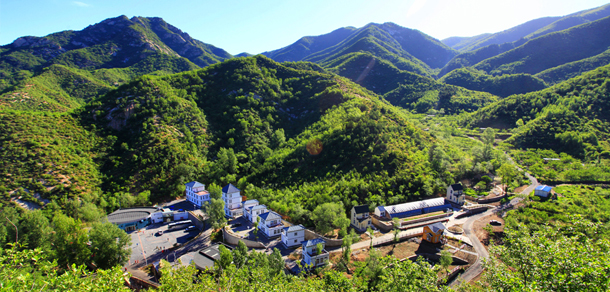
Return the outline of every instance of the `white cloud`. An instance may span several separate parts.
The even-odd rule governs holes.
[[[77,6],[82,7],[89,7],[90,5],[86,3],[78,1],[73,1],[72,3]]]

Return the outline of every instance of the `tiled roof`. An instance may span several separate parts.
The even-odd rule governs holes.
[[[454,191],[463,190],[463,186],[459,183],[457,184],[452,184],[451,187]]]
[[[222,192],[226,194],[231,193],[240,192],[240,190],[238,188],[231,184],[229,184],[223,188],[222,191]]]
[[[205,186],[205,185],[196,181],[191,181],[191,182],[184,184],[188,187],[194,188],[203,186],[204,188]]]
[[[356,214],[367,213],[369,212],[369,206],[367,205],[362,205],[358,206],[354,206],[354,207]]]
[[[287,232],[293,232],[303,230],[305,229],[304,226],[300,225],[293,225],[295,226],[291,226],[283,228],[284,231]]]
[[[248,207],[249,210],[256,210],[263,209],[267,209],[266,205],[258,205],[254,206]]]
[[[319,243],[325,244],[325,241],[321,238],[317,238],[315,239],[304,241],[302,243],[303,248],[305,248],[311,246],[315,246]]]
[[[281,219],[281,216],[278,214],[272,211],[258,215],[260,216],[262,220],[270,220]]]
[[[438,233],[439,230],[445,230],[445,226],[442,223],[438,222],[433,224],[428,225],[428,226],[434,233]]]

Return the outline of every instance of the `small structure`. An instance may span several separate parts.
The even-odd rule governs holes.
[[[283,244],[287,247],[294,247],[299,245],[299,244],[305,240],[305,230],[304,226],[300,225],[297,225],[293,226],[285,227],[282,229],[281,236],[281,240]]]
[[[447,187],[447,195],[446,200],[455,204],[460,205],[460,206],[464,204],[465,196],[463,189],[463,186],[459,183],[455,184],[454,184]]]
[[[541,197],[546,198],[548,197],[552,189],[552,187],[545,185],[540,185],[535,188],[534,195]]]
[[[222,198],[225,204],[224,212],[227,217],[233,218],[238,216],[243,215],[242,202],[242,198],[240,194],[240,190],[233,185],[229,184],[222,189]]]
[[[412,202],[389,206],[378,206],[375,210],[375,215],[379,217],[384,219],[401,218],[419,215],[427,213],[439,211],[447,209],[452,207],[451,204],[447,203],[444,198],[436,198],[420,201]]]
[[[209,192],[205,190],[205,185],[196,181],[193,181],[186,184],[185,185],[186,198],[190,202],[200,208],[202,207],[202,205],[210,200],[210,196]]]
[[[352,207],[351,212],[351,225],[357,230],[363,232],[371,225],[371,219],[369,215],[369,206],[367,205],[359,205],[361,206],[356,206]]]
[[[150,224],[150,220],[151,214],[157,212],[157,208],[149,207],[139,207],[141,208],[136,208],[120,209],[112,213],[107,216],[108,221],[116,225],[120,228],[128,232],[143,228]]]
[[[327,264],[329,260],[329,252],[325,250],[325,241],[321,238],[318,238],[302,242],[302,253],[303,257],[302,261],[304,265],[315,267],[322,266]],[[317,244],[321,244],[321,249],[320,251]]]
[[[262,214],[265,213],[269,212],[269,211],[265,205],[255,205],[257,206],[253,206],[245,208],[244,209],[244,214],[243,214],[246,218],[246,219],[252,223],[256,223],[257,217]]]
[[[281,216],[275,212],[271,211],[258,215],[261,219],[258,226],[259,228],[268,238],[277,237],[281,235],[281,232],[284,226],[281,220]]]
[[[214,263],[220,259],[220,252],[219,250],[220,244],[213,244],[213,245],[203,249],[198,252],[193,254],[193,258],[192,260],[196,267],[200,270],[213,269],[214,267]],[[227,249],[232,250],[232,247],[224,244],[221,245],[225,246]]]
[[[432,243],[438,243],[442,241],[444,232],[445,231],[445,227],[442,223],[438,222],[423,227],[422,239]]]

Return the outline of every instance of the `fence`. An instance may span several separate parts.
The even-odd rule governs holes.
[[[416,231],[408,233],[399,235],[399,241],[410,238],[420,236],[424,233],[422,232],[414,232]],[[377,240],[378,241],[373,240],[373,246],[381,245],[385,244],[389,242],[393,242],[394,240],[394,238],[387,238],[389,239],[385,239]]]

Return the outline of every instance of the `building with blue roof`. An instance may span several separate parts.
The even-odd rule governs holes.
[[[232,218],[243,215],[242,198],[240,194],[240,190],[232,184],[229,184],[222,188],[222,194],[221,198],[222,198],[225,204],[224,212],[226,216]]]
[[[321,238],[311,239],[313,240],[302,241],[302,250],[303,257],[302,261],[304,265],[315,267],[322,266],[328,264],[329,260],[329,252],[325,250],[325,241]],[[322,250],[318,252],[318,244],[322,244]]]
[[[284,227],[282,222],[281,217],[278,213],[271,211],[259,215],[260,221],[258,226],[265,236],[269,238],[281,236],[281,232]]]
[[[540,185],[535,188],[534,195],[541,197],[546,198],[548,197],[552,189],[552,187],[545,185]]]
[[[281,240],[284,245],[289,248],[298,246],[298,245],[305,240],[305,227],[302,225],[294,225],[292,226],[284,227],[281,232]]]

